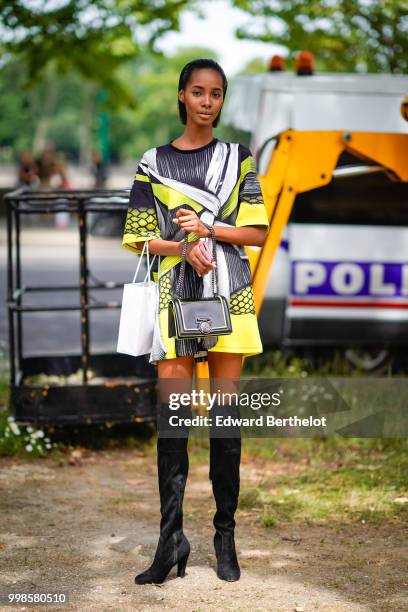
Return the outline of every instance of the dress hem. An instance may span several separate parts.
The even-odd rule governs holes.
[[[209,349],[208,352],[230,353],[235,354],[241,354],[246,357],[253,356],[264,353],[263,349],[259,350],[254,348],[250,349],[244,349],[236,350],[226,348],[217,350]],[[162,359],[149,362],[156,366],[158,362],[167,360],[174,359],[181,356],[176,354],[172,354]],[[181,355],[184,356],[189,356],[194,357],[194,355]]]

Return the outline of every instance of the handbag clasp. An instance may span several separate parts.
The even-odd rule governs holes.
[[[205,334],[209,334],[212,330],[211,322],[211,318],[207,316],[197,316],[196,319],[197,326],[201,333]]]

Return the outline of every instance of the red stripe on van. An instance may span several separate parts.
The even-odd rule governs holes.
[[[400,302],[387,302],[357,301],[325,300],[308,300],[294,299],[289,301],[289,306],[303,306],[332,307],[355,308],[385,308],[408,309],[408,299],[406,303]]]

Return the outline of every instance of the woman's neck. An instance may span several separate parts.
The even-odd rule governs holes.
[[[213,130],[212,126],[203,126],[203,127],[192,124],[187,123],[186,127],[182,135],[176,139],[171,142],[176,146],[184,149],[196,148],[205,145],[213,140]]]

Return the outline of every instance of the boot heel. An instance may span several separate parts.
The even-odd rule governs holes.
[[[189,552],[185,557],[181,558],[178,562],[177,571],[177,577],[179,577],[183,578],[185,575],[186,566],[189,554]]]

